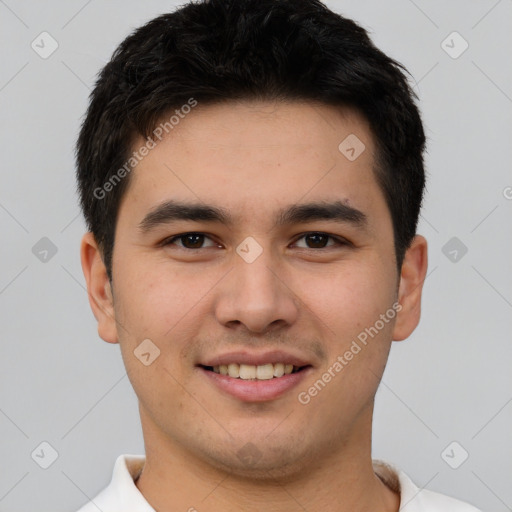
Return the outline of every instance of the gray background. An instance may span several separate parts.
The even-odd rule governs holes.
[[[429,239],[429,276],[425,284],[422,323],[408,341],[394,344],[376,403],[373,456],[394,463],[407,472],[419,486],[462,498],[488,511],[512,510],[512,379],[511,375],[512,251],[512,182],[510,146],[512,127],[512,73],[509,54],[512,43],[512,0],[392,1],[327,1],[329,7],[362,23],[379,47],[407,66],[413,76],[429,138],[427,165],[429,172],[428,193],[419,231]],[[100,341],[87,299],[79,259],[79,242],[84,229],[75,191],[73,147],[95,75],[130,31],[158,14],[172,10],[176,2],[100,1],[0,1],[0,106],[1,110],[0,273],[1,342],[0,347],[0,511],[74,511],[108,483],[116,456],[122,453],[144,453],[136,398],[125,373],[118,346]],[[46,30],[59,44],[57,51],[44,60],[30,45]],[[39,466],[51,461],[51,449],[40,443],[48,442],[59,456],[47,470]],[[42,253],[49,243],[41,238],[49,238],[58,252]],[[455,31],[470,45],[467,50],[455,58],[465,45]],[[464,449],[470,456],[455,470],[464,458]]]

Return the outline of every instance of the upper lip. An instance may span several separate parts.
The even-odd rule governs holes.
[[[251,353],[247,351],[240,351],[221,354],[212,357],[199,364],[203,366],[212,366],[227,365],[234,363],[258,366],[268,364],[280,363],[291,364],[297,367],[309,366],[311,363],[304,359],[291,353],[279,350],[256,353]]]

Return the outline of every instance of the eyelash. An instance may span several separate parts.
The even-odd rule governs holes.
[[[350,245],[350,242],[342,238],[324,232],[314,231],[304,233],[298,238],[296,239],[294,243],[310,235],[320,235],[333,240],[337,243],[328,247],[314,248],[303,247],[299,249],[311,250],[316,251],[327,250],[337,246],[340,247]],[[211,240],[209,236],[201,232],[187,232],[165,239],[161,244],[161,246],[173,245],[176,240],[182,240],[189,235],[196,235],[203,236]],[[200,251],[209,247],[189,248],[181,246],[177,246],[180,250],[191,251]]]

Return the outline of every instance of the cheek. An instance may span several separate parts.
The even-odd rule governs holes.
[[[192,357],[188,349],[198,335],[207,315],[208,293],[220,277],[213,272],[192,272],[186,269],[172,269],[165,264],[148,265],[138,270],[118,267],[119,273],[123,278],[115,304],[116,319],[121,326],[118,330],[121,349],[124,362],[137,394],[150,390],[152,395],[145,398],[151,400],[157,397],[156,389],[162,390],[163,396],[172,393],[178,398],[181,392],[177,383],[188,379]],[[140,352],[141,343],[148,344],[150,354],[153,349],[158,356],[149,366],[145,366],[135,355]],[[158,349],[147,343],[148,338]]]
[[[211,286],[207,276],[200,280],[184,272],[172,270],[169,266],[152,264],[143,269],[118,269],[123,277],[119,290],[119,300],[116,305],[116,318],[129,326],[128,338],[133,335],[159,339],[163,339],[170,336],[174,328],[179,329],[179,324],[194,307]]]
[[[389,271],[389,264],[386,270],[377,262],[370,264],[362,262],[354,264],[353,262],[349,265],[341,265],[335,270],[324,275],[302,276],[300,284],[302,290],[301,295],[308,306],[324,324],[325,328],[329,327],[333,336],[344,339],[354,336],[366,328],[374,324],[376,320],[390,308],[394,302],[395,292],[392,275]]]
[[[195,334],[186,330],[187,322],[194,305],[203,294],[200,289],[185,285],[183,279],[161,267],[142,271],[119,266],[119,273],[123,278],[115,305],[116,319],[121,326],[118,330],[122,357],[129,379],[140,402],[155,421],[164,423],[179,414],[186,405],[186,396],[180,384],[187,379],[189,368],[182,354],[183,348]]]
[[[371,404],[387,361],[396,313],[393,307],[394,299],[392,281],[382,277],[382,269],[376,268],[371,272],[362,268],[358,271],[354,268],[349,272],[340,272],[335,276],[323,280],[323,289],[309,286],[311,290],[309,306],[319,320],[318,324],[323,336],[328,354],[325,366],[301,389],[311,397],[311,407],[319,411],[330,411],[322,416],[323,428],[335,430],[349,418],[355,418]]]
[[[179,351],[178,343],[169,342],[176,338],[172,328],[184,314],[181,310],[186,302],[179,296],[180,290],[176,289],[161,273],[133,268],[121,262],[117,268],[117,275],[122,276],[117,287],[114,306],[122,357],[130,379],[136,391],[145,387],[151,387],[151,383],[162,379],[167,380],[172,379],[165,369],[174,374],[177,369],[169,365],[176,361],[175,352]]]

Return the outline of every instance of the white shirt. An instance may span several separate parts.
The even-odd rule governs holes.
[[[145,456],[125,454],[118,457],[115,463],[112,479],[109,485],[100,492],[97,496],[82,507],[78,512],[126,512],[155,512],[135,485],[134,481],[140,473],[145,462]],[[476,508],[466,503],[433,491],[418,488],[403,471],[380,461],[374,461],[374,470],[383,481],[391,488],[400,493],[400,512],[482,512]]]

